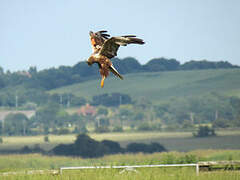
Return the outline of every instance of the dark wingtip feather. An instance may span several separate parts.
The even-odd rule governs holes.
[[[136,38],[129,38],[131,39],[131,43],[140,44],[145,44],[145,43],[142,39]]]
[[[101,33],[106,33],[108,31],[104,30],[102,30],[97,32]]]
[[[126,36],[121,36],[124,37],[136,37],[136,35],[124,35]]]

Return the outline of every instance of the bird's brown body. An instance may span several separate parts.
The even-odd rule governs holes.
[[[129,36],[111,37],[109,40],[109,36],[111,35],[105,34],[108,31],[101,31],[94,33],[90,31],[90,38],[92,46],[93,52],[91,56],[89,57],[87,61],[88,65],[92,65],[93,63],[97,63],[99,67],[99,71],[102,77],[101,83],[101,87],[103,87],[105,78],[109,75],[110,70],[113,74],[121,79],[123,79],[123,78],[114,67],[110,59],[117,55],[117,51],[120,45],[121,46],[125,46],[128,44],[144,44],[143,40],[138,38],[135,37],[137,36],[129,35]]]

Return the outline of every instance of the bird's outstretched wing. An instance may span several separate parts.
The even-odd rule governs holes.
[[[98,52],[101,48],[104,43],[110,36],[109,34],[105,34],[108,32],[104,30],[101,31],[95,32],[95,33],[91,31],[89,33],[92,47],[93,51],[94,52]]]
[[[137,36],[133,35],[126,35],[128,36],[111,37],[111,38],[106,40],[103,44],[99,52],[99,54],[105,56],[109,58],[114,58],[112,57],[117,56],[117,52],[119,47],[121,46],[125,46],[129,44],[144,44],[144,41],[141,39],[135,37]]]

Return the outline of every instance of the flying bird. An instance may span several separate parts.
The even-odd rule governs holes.
[[[104,30],[101,31],[95,32],[95,33],[91,31],[89,33],[93,52],[89,58],[88,57],[87,63],[90,67],[93,63],[97,63],[99,68],[99,72],[100,72],[102,78],[101,81],[101,86],[103,89],[105,77],[106,78],[109,74],[110,70],[113,74],[121,79],[124,79],[114,67],[110,59],[116,56],[117,56],[117,52],[120,46],[126,46],[129,44],[139,44],[141,45],[145,43],[142,39],[136,38],[136,36],[134,35],[129,35],[114,37],[110,37],[110,35]]]

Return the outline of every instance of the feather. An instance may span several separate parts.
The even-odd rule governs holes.
[[[112,64],[109,68],[109,69],[114,75],[118,77],[122,80],[123,80],[123,78],[119,73],[114,67]]]

